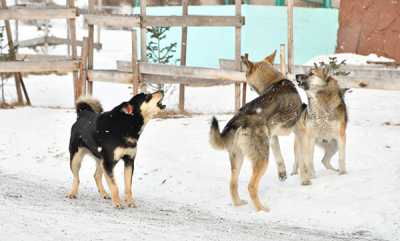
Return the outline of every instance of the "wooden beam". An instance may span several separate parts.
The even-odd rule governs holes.
[[[188,30],[186,26],[182,26],[181,39],[181,57],[180,61],[182,66],[186,65],[187,42],[187,38]],[[185,102],[185,87],[182,83],[179,86],[179,102],[178,107],[181,112],[184,112]],[[183,17],[187,16],[188,14],[188,10],[189,0],[183,0],[182,5],[182,13]]]
[[[161,64],[143,63],[139,63],[139,70],[141,74],[165,75],[166,76],[181,77],[194,78],[207,79],[224,80],[228,81],[241,83],[246,81],[245,74],[242,72],[234,70],[223,70],[214,68],[196,67],[181,66]],[[130,62],[124,61],[117,61],[117,70],[124,72],[131,72],[132,70]]]
[[[165,84],[182,84],[187,85],[193,87],[204,87],[225,85],[232,84],[232,81],[227,81],[211,79],[192,78],[184,77],[176,77],[163,75],[142,74],[142,80],[144,83]],[[88,72],[88,80],[91,82],[96,81],[101,82],[105,82],[125,84],[132,84],[132,73],[128,72],[124,72],[113,70],[92,70]]]
[[[29,73],[52,72],[70,72],[79,70],[79,65],[78,61],[74,61],[54,61],[50,62],[48,61],[43,62],[31,61],[12,61],[0,62],[0,72],[5,73],[13,73],[22,72]]]
[[[6,9],[0,9],[0,19],[3,20],[44,20],[65,18],[72,19],[76,18],[77,14],[77,10],[74,8],[45,8],[45,9],[22,7],[13,7]]]
[[[236,70],[235,60],[227,59],[219,59],[219,65],[220,69],[227,70]],[[241,65],[241,69],[238,71],[245,71],[245,65]]]
[[[362,88],[373,89],[396,90],[400,90],[400,69],[396,68],[365,65],[347,65],[340,69],[346,72],[350,72],[350,75],[337,77],[342,88]],[[226,59],[220,59],[220,68],[226,70],[233,70],[234,68],[235,61]],[[308,73],[312,66],[294,65],[293,72],[297,74],[304,73]],[[274,65],[275,68],[278,69],[282,66],[279,65]],[[244,68],[240,71],[245,71]]]
[[[286,77],[286,55],[285,44],[281,44],[280,47],[280,71],[283,75],[284,76]]]
[[[79,80],[76,91],[78,92],[74,95],[78,97],[78,98],[82,95],[86,95],[86,91],[87,73],[87,63],[88,51],[88,47],[89,41],[88,43],[88,38],[84,37],[83,40],[83,46],[81,49],[81,54],[79,66]]]
[[[133,95],[135,95],[139,93],[139,84],[140,78],[137,56],[138,56],[137,45],[137,32],[136,30],[132,30],[131,33],[131,41],[132,47],[131,45],[132,50],[131,61],[132,75],[132,79]]]
[[[70,60],[70,58],[66,56],[62,55],[55,55],[37,54],[25,54],[19,53],[17,54],[16,55],[16,60],[19,61],[55,61],[66,60]],[[0,58],[5,58],[10,56],[7,54],[0,54]]]
[[[89,24],[88,27],[88,58],[87,67],[88,71],[93,70],[94,56],[94,26],[93,24]],[[89,14],[93,14],[95,11],[95,0],[89,0],[89,4],[88,9]],[[87,85],[87,93],[88,95],[92,95],[93,93],[93,82],[88,82]]]
[[[67,20],[69,32],[69,41],[71,45],[71,56],[73,60],[77,60],[77,53],[76,32],[76,23],[74,18],[70,18]],[[75,88],[74,94],[75,100],[77,100],[79,96],[78,95],[80,86],[78,73],[79,67],[78,69],[74,69],[72,74],[73,76],[74,90]],[[75,0],[67,0],[67,3],[68,7],[75,9]]]
[[[135,16],[130,15],[120,16],[122,15],[105,14],[99,15],[101,14],[87,14],[83,16],[85,20],[88,25],[96,25],[104,27],[126,28],[131,28],[140,27],[140,17],[135,15]]]
[[[294,39],[293,32],[293,16],[294,0],[288,0],[287,12],[288,24],[288,73],[293,74],[294,60],[294,42],[293,37]]]
[[[7,38],[8,44],[8,48],[9,56],[11,60],[16,60],[16,52],[15,47],[13,41],[11,28],[10,21],[8,20],[4,20],[4,24],[5,24]],[[15,72],[14,77],[17,95],[17,100],[18,104],[23,104],[23,100],[21,86],[23,81],[22,76],[21,74]],[[0,1],[2,10],[0,11],[7,10],[7,7],[6,0],[2,0]]]
[[[400,90],[400,69],[386,68],[381,68],[362,66],[357,66],[345,65],[341,70],[351,73],[347,76],[340,76],[334,77],[339,81],[339,85],[343,88],[361,88],[372,89],[395,90]],[[312,66],[306,66],[294,65],[294,73],[308,73]]]
[[[143,19],[142,26],[147,27],[151,26],[164,27],[186,27],[190,26],[195,27],[217,27],[242,26],[244,23],[244,17],[232,16],[208,16],[204,15],[176,16],[147,16],[145,15],[141,18]],[[122,28],[130,28],[141,27],[140,21],[140,17],[136,15],[126,15],[124,16],[112,14],[86,14],[84,16],[85,20],[88,25],[95,25],[107,27]]]
[[[240,16],[215,16],[195,15],[183,16],[149,16],[143,17],[143,25],[146,26],[169,27],[175,27],[173,26],[182,27],[189,27],[187,26],[196,27],[226,27],[233,26],[238,27],[244,25],[244,17]]]
[[[240,72],[241,66],[241,25],[235,27],[235,69]],[[236,82],[235,87],[235,111],[239,110],[241,106],[241,99],[240,101],[241,93],[240,84]],[[241,15],[242,0],[235,0],[235,13],[236,17],[240,17]],[[243,101],[242,99],[243,105],[246,101],[245,93],[246,89],[246,84],[244,83],[243,89],[244,91]]]
[[[147,31],[146,26],[142,25],[140,28],[140,36],[141,42],[140,40],[141,59],[141,63],[142,61],[144,63],[148,61],[147,56],[147,37],[146,39]],[[146,0],[140,0],[140,17],[142,18],[146,17]],[[141,85],[140,87],[141,91],[146,91],[147,88],[146,87],[142,78],[141,79]],[[140,70],[139,71],[141,74]]]
[[[21,48],[30,48],[38,46],[42,46],[46,43],[49,45],[59,45],[68,44],[71,42],[67,39],[53,36],[49,36],[47,37],[41,37],[25,40],[18,42],[18,47]],[[102,48],[102,44],[100,43],[94,43],[94,47],[98,50]],[[76,41],[77,46],[83,46],[83,41],[79,40]]]

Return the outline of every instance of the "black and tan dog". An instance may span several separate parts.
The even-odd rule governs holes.
[[[210,130],[210,143],[215,149],[226,150],[229,154],[231,165],[231,174],[230,189],[232,201],[235,206],[239,206],[246,203],[239,198],[238,191],[238,178],[243,161],[245,157],[251,161],[253,171],[251,179],[248,186],[248,191],[257,211],[268,211],[268,208],[261,204],[258,195],[258,189],[260,180],[267,168],[269,153],[269,137],[291,132],[300,117],[302,112],[305,107],[302,103],[295,87],[293,83],[285,78],[272,84],[264,91],[262,95],[242,107],[231,119],[226,125],[221,134],[218,123],[214,116]]]
[[[94,176],[101,198],[108,198],[102,183],[103,170],[112,195],[112,201],[115,207],[120,208],[121,204],[119,196],[119,191],[116,182],[113,170],[118,161],[122,159],[124,163],[125,199],[127,206],[132,207],[136,206],[132,193],[132,180],[137,143],[145,125],[158,113],[166,106],[162,104],[163,94],[161,91],[150,94],[139,94],[135,96],[128,101],[124,102],[107,112],[103,112],[101,105],[98,101],[89,97],[85,97],[78,100],[76,106],[77,116],[77,120],[72,127],[69,149],[70,153],[70,166],[73,176],[73,182],[71,191],[67,196],[70,198],[76,198],[78,192],[79,182],[79,172],[82,159],[87,154],[92,155],[95,159],[97,164]]]

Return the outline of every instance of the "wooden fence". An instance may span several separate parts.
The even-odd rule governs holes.
[[[103,14],[95,10],[95,0],[89,0],[88,14],[83,15],[88,26],[88,37],[81,41],[76,41],[76,29],[75,22],[78,12],[74,5],[74,0],[67,0],[66,8],[54,8],[38,9],[23,7],[13,7],[7,8],[5,0],[0,0],[0,20],[4,20],[8,41],[11,60],[0,62],[0,72],[7,73],[14,73],[19,103],[23,103],[22,90],[29,105],[30,101],[20,73],[65,72],[73,72],[74,94],[75,99],[84,94],[93,94],[93,82],[101,81],[132,84],[134,93],[138,93],[141,84],[152,83],[164,83],[179,84],[179,110],[184,111],[185,86],[209,86],[235,84],[235,110],[246,102],[246,80],[240,58],[241,40],[241,28],[245,23],[244,18],[241,14],[241,0],[235,0],[235,16],[208,16],[188,15],[188,0],[183,0],[182,16],[146,16],[146,0],[141,0],[140,15],[125,15]],[[55,18],[67,18],[69,42],[71,46],[71,57],[64,56],[16,54],[10,26],[10,20],[21,20],[52,19]],[[235,28],[235,60],[220,60],[220,68],[210,68],[186,66],[187,32],[187,26],[193,27],[202,26],[222,26]],[[131,42],[132,54],[131,61],[117,61],[117,69],[111,70],[93,69],[94,49],[99,46],[94,43],[94,25],[101,26],[108,26],[131,31]],[[148,26],[182,27],[181,46],[181,66],[148,63],[146,53],[146,30]],[[344,70],[350,72],[350,75],[338,79],[342,86],[352,88],[366,88],[392,90],[400,90],[400,70],[396,67],[346,66]],[[293,35],[289,40],[288,54],[290,58],[286,67],[285,47],[281,45],[281,72],[300,73],[307,72],[310,67],[293,65]],[[134,28],[140,28],[140,42],[141,56],[139,62],[137,44],[138,34]],[[82,46],[80,59],[77,55],[77,45]],[[292,18],[292,5],[289,3],[288,17]],[[50,37],[51,41],[57,43],[64,40]],[[289,20],[289,34],[293,30],[291,26],[294,22]],[[44,40],[40,38],[28,41],[35,42]]]
[[[246,86],[244,74],[239,71],[241,67],[241,28],[244,24],[244,18],[241,14],[241,0],[235,0],[235,16],[218,16],[188,15],[188,0],[183,0],[182,16],[146,16],[146,0],[140,0],[140,15],[124,15],[106,14],[95,11],[95,0],[89,0],[89,13],[84,15],[85,21],[88,25],[88,51],[87,60],[83,60],[83,64],[87,70],[85,75],[87,79],[87,88],[83,89],[84,93],[93,94],[93,81],[103,81],[123,83],[131,83],[133,86],[134,94],[138,92],[140,85],[148,83],[172,83],[180,85],[179,92],[179,110],[184,112],[185,86],[209,86],[231,84],[235,84],[235,109],[239,109],[241,105],[241,94],[242,96],[242,103],[246,103]],[[225,70],[209,68],[191,67],[186,66],[187,30],[188,26],[193,27],[207,26],[208,27],[235,27],[235,35],[231,37],[235,38],[235,70]],[[98,70],[93,68],[93,47],[94,25],[118,28],[124,30],[129,29],[132,33],[132,57],[131,62],[118,62],[118,68],[115,70]],[[147,63],[146,48],[146,28],[151,26],[164,27],[182,27],[181,46],[181,66],[154,64]],[[137,39],[137,32],[133,28],[140,28],[140,40],[141,57],[138,62]],[[243,93],[241,90],[241,84],[243,87]]]
[[[77,58],[77,49],[76,32],[75,19],[78,14],[74,4],[74,0],[67,0],[66,7],[60,8],[37,8],[21,7],[17,6],[7,7],[6,0],[0,0],[1,5],[0,12],[0,20],[4,20],[8,42],[10,60],[0,62],[0,72],[5,73],[15,73],[14,75],[16,86],[18,104],[23,104],[24,102],[22,92],[23,90],[26,101],[26,103],[30,105],[30,100],[22,78],[22,73],[62,72],[73,72],[74,90],[74,94],[75,98],[81,95],[78,78],[79,62]],[[16,54],[16,46],[14,45],[10,23],[10,20],[43,20],[58,19],[63,18],[67,19],[67,22],[72,55],[70,59],[66,56],[41,56],[36,58],[32,55],[26,58]]]

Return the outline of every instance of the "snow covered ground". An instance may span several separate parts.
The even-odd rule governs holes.
[[[340,54],[335,54],[316,56],[311,59],[304,64],[304,65],[313,66],[315,62],[317,65],[321,62],[329,63],[329,57],[336,57],[338,63],[345,61],[346,64],[351,65],[369,65],[368,61],[375,62],[396,62],[392,59],[381,56],[377,56],[376,54],[362,55],[355,54],[351,53],[338,53]],[[371,65],[374,66],[374,64]]]
[[[49,106],[68,105],[71,96],[61,91],[52,94],[42,80],[30,85],[32,96],[43,107],[27,107],[0,111],[0,234],[8,240],[103,240],[107,239],[168,240],[371,240],[379,239],[396,240],[400,235],[400,177],[399,148],[400,138],[400,93],[388,91],[355,90],[346,97],[350,115],[348,131],[347,160],[349,173],[343,177],[325,170],[316,159],[317,177],[311,186],[300,186],[298,176],[290,176],[286,182],[278,182],[275,164],[272,155],[269,168],[262,181],[260,192],[262,199],[271,209],[271,213],[255,213],[251,204],[238,208],[231,206],[228,187],[230,168],[226,153],[212,150],[208,143],[208,134],[210,114],[196,115],[191,118],[173,119],[155,119],[147,126],[140,141],[134,178],[134,192],[137,198],[138,208],[118,210],[114,209],[109,200],[100,200],[93,180],[94,162],[88,157],[81,170],[81,185],[79,199],[69,200],[64,197],[70,187],[72,180],[69,168],[68,146],[69,128],[76,118],[73,110],[69,108],[44,108],[44,102]],[[128,86],[97,85],[97,93],[105,102],[106,107],[111,108],[129,95]],[[293,136],[281,140],[287,167],[290,171],[293,160]],[[246,162],[240,177],[240,195],[248,201],[247,184],[250,174],[250,165]],[[230,107],[217,101],[214,108],[219,111],[229,111]],[[122,164],[116,171],[122,192]],[[70,81],[68,77],[61,77],[56,83],[67,86]],[[227,122],[231,114],[217,115],[221,122]],[[113,88],[112,98],[107,93]]]

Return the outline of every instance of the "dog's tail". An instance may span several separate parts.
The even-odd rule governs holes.
[[[215,116],[214,118],[213,116],[211,124],[209,137],[209,141],[212,147],[216,149],[221,150],[225,149],[225,142],[220,132],[218,121]]]
[[[76,111],[78,115],[82,111],[88,111],[92,112],[99,113],[103,112],[103,109],[101,103],[96,99],[90,96],[83,96],[79,98],[76,103]]]

